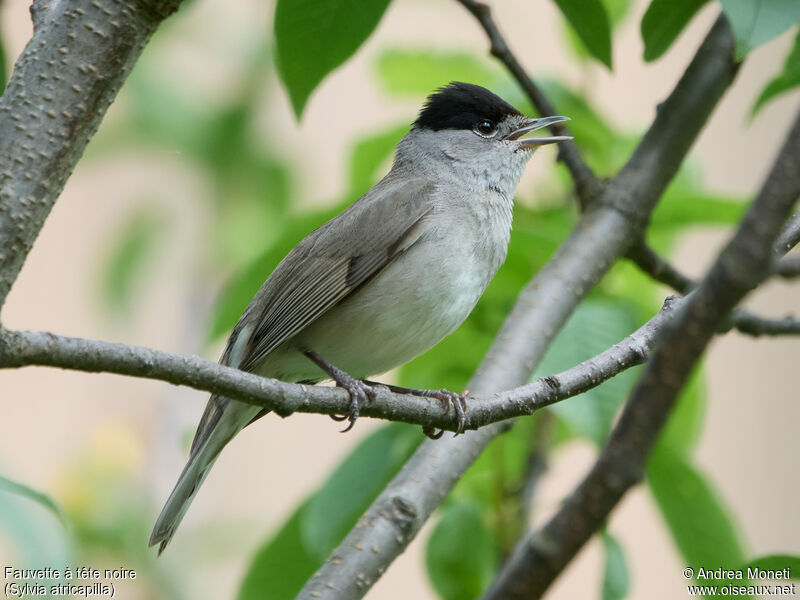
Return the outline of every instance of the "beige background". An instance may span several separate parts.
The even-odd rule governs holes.
[[[208,194],[209,182],[176,154],[162,150],[147,154],[102,157],[79,165],[46,224],[4,309],[6,327],[52,330],[59,333],[129,342],[182,353],[199,352],[201,335],[197,325],[221,284],[191,270],[190,252],[203,251],[203,230],[212,225],[197,198]],[[37,487],[68,503],[81,494],[81,479],[69,473],[86,456],[145,481],[151,493],[152,519],[182,466],[181,436],[196,423],[207,396],[151,381],[39,369],[0,372],[0,473]],[[716,341],[708,355],[709,399],[707,424],[696,459],[733,511],[751,554],[798,551],[800,521],[797,517],[800,406],[795,375],[800,339],[754,340],[732,333]],[[346,437],[325,417],[297,416],[284,420],[272,416],[247,429],[224,451],[165,558],[177,578],[186,580],[193,598],[231,598],[254,548],[374,425],[365,419]],[[314,165],[314,174],[300,184],[309,204],[330,200],[343,191],[346,151],[361,134],[401,119],[411,120],[418,103],[389,102],[372,83],[375,55],[389,45],[485,50],[486,41],[471,17],[453,2],[394,1],[376,33],[354,58],[325,81],[311,99],[302,123],[297,126],[282,90],[275,87],[262,120],[262,135],[279,137],[289,156]],[[615,38],[614,74],[599,66],[579,70],[561,42],[559,16],[548,1],[495,2],[496,17],[522,62],[535,75],[560,72],[570,81],[591,87],[593,97],[614,122],[631,131],[645,126],[682,71],[719,8],[709,4],[663,60],[644,66],[638,25],[646,4],[640,1]],[[777,71],[792,39],[786,34],[753,54],[695,146],[694,156],[702,165],[710,189],[750,194],[756,190],[799,103],[797,92],[778,99],[750,124],[745,116],[762,85]],[[196,0],[171,28],[163,68],[194,82],[211,100],[226,96],[239,79],[235,57],[262,34],[273,9],[258,0],[231,2]],[[98,268],[111,231],[143,200],[163,203],[178,225],[174,238],[162,247],[154,278],[128,322],[116,322],[100,312],[96,292]],[[647,492],[643,488],[629,494],[613,516],[610,528],[622,541],[633,575],[631,598],[681,598],[686,594],[681,561]],[[421,565],[426,530],[370,593],[369,598],[434,598]],[[544,520],[592,462],[591,447],[574,444],[554,455],[535,519]],[[597,597],[602,563],[600,547],[592,541],[553,587],[549,598]],[[697,231],[683,240],[675,261],[691,275],[700,275],[726,237],[723,231]],[[4,40],[11,58],[19,54],[30,33],[27,1],[5,0],[0,9]],[[773,281],[747,303],[765,315],[781,316],[800,307],[799,287]],[[212,522],[228,522],[240,535],[238,543],[211,558],[194,547]],[[552,166],[553,152],[542,151],[521,186],[535,186],[537,174]],[[14,564],[19,558],[0,537],[0,564]],[[123,589],[123,598],[148,597],[147,589],[136,582]],[[111,120],[126,110],[124,93],[108,113]],[[203,353],[215,360],[218,347]]]

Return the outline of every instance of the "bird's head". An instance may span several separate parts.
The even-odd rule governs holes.
[[[539,146],[572,139],[566,136],[526,137],[529,133],[569,119],[562,116],[551,116],[535,119],[527,117],[503,99],[481,86],[460,82],[451,82],[429,96],[412,127],[411,131],[398,148],[397,162],[413,162],[418,169],[427,165],[441,177],[452,176],[470,185],[498,187],[512,195],[527,161]]]

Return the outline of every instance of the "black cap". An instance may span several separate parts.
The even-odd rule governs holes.
[[[427,128],[435,131],[445,129],[471,129],[482,120],[490,120],[497,124],[510,115],[522,115],[519,111],[508,103],[490,91],[478,85],[460,82],[452,82],[440,88],[428,97],[426,102],[413,125],[418,128]]]

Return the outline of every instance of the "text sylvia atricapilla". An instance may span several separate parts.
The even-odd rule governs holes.
[[[568,119],[557,115],[531,120],[496,95],[477,85],[453,82],[430,95],[407,135],[398,143],[392,168],[385,177],[348,208],[299,242],[272,272],[233,329],[220,363],[283,381],[314,383],[329,377],[351,394],[348,430],[356,420],[360,406],[374,394],[374,385],[362,379],[409,362],[455,330],[468,316],[506,256],[511,226],[513,196],[524,168],[536,147],[570,139],[564,136],[522,137],[531,132]],[[156,522],[149,543],[163,551],[223,446],[247,425],[268,412],[260,407],[214,395],[209,401],[196,432],[187,463]],[[446,391],[397,390],[436,397],[453,407],[463,427],[463,397]]]

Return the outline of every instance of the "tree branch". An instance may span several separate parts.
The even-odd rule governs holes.
[[[800,210],[798,210],[786,222],[781,233],[775,243],[774,248],[776,254],[784,255],[800,242]]]
[[[599,458],[585,479],[552,519],[540,530],[529,534],[519,545],[485,596],[486,600],[539,598],[591,535],[598,530],[627,490],[642,479],[646,458],[663,426],[691,370],[721,323],[742,298],[768,275],[774,257],[772,248],[786,217],[800,192],[800,112],[778,157],[754,204],[749,209],[733,238],[722,252],[701,285],[686,300],[687,304],[668,326]]]
[[[525,92],[538,112],[543,116],[556,115],[555,109],[547,97],[528,75],[511,51],[493,19],[490,7],[483,3],[472,0],[456,0],[461,4],[473,15],[485,31],[490,42],[490,53],[503,63]],[[600,190],[600,182],[585,162],[575,142],[571,140],[558,144],[558,158],[569,170],[574,182],[576,191],[581,206],[584,210],[591,200]],[[570,135],[565,123],[558,123],[549,127],[554,135]]]
[[[681,272],[658,254],[644,242],[641,241],[629,249],[626,257],[632,261],[643,271],[657,281],[669,286],[680,293],[687,296],[699,284]],[[726,332],[733,328],[744,334],[756,337],[763,336],[797,335],[800,331],[800,321],[790,316],[779,319],[770,319],[758,316],[744,309],[736,309],[726,320],[721,331]],[[800,229],[800,223],[793,218],[788,220],[773,248],[776,258],[773,263],[774,274],[789,278],[800,274],[800,258],[778,259],[794,245],[791,241]]]
[[[297,412],[334,415],[347,413],[350,400],[348,393],[340,388],[302,385],[265,378],[193,356],[184,356],[131,345],[60,336],[46,332],[27,332],[0,330],[0,368],[13,368],[36,365],[57,367],[85,372],[106,372],[164,381],[214,393],[266,408],[284,416]],[[466,409],[466,427],[474,429],[510,418],[530,414],[542,408],[595,387],[620,372],[645,361],[657,335],[674,313],[679,301],[671,296],[660,312],[631,335],[602,353],[568,370],[498,394],[471,397]],[[360,415],[456,431],[458,425],[455,415],[451,414],[437,401],[426,398],[394,393],[381,386],[375,401],[361,410]]]
[[[663,104],[655,120],[634,154],[639,165],[659,173],[638,174],[634,164],[602,188],[601,194],[581,216],[579,224],[540,273],[522,291],[512,311],[468,387],[479,394],[519,385],[528,379],[555,336],[573,310],[640,234],[647,218],[719,99],[734,79],[738,67],[734,61],[734,37],[727,20],[719,19],[707,36],[678,85]],[[301,599],[349,599],[362,597],[393,560],[402,552],[473,461],[509,425],[493,424],[458,437],[424,442],[370,507],[360,521],[297,596]],[[647,159],[665,154],[672,154],[661,164]],[[666,124],[679,124],[675,131],[666,131]]]
[[[37,1],[31,6],[35,33],[15,65],[12,76],[0,101],[0,309],[17,276],[38,233],[72,170],[147,41],[160,22],[177,9],[181,0],[75,0],[56,2]]]
[[[775,271],[776,275],[785,279],[790,279],[800,277],[800,256],[790,256],[781,260],[776,264]]]

